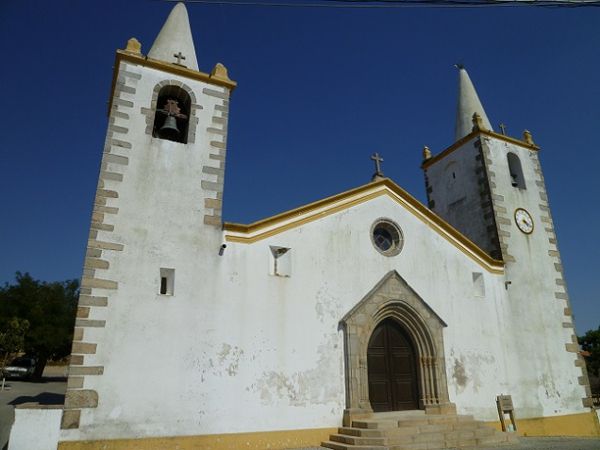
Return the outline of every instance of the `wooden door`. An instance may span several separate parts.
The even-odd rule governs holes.
[[[416,355],[413,345],[401,327],[393,319],[386,319],[377,326],[373,333],[369,342],[367,356],[370,404],[375,412],[419,409],[418,397],[418,384],[416,366]]]

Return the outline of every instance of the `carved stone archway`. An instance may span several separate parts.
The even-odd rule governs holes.
[[[340,323],[344,331],[345,337],[346,401],[347,407],[344,414],[344,425],[348,426],[353,419],[368,417],[373,413],[369,400],[368,383],[367,350],[370,337],[376,327],[381,321],[390,318],[398,322],[409,334],[416,347],[419,383],[419,391],[422,396],[419,400],[419,406],[429,414],[456,413],[455,405],[449,401],[445,364],[443,338],[443,328],[448,326],[433,310],[406,282],[396,271],[391,271],[350,311],[343,318]]]

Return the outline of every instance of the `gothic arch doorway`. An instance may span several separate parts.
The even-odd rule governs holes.
[[[408,409],[423,409],[430,414],[456,413],[455,405],[449,401],[445,365],[443,329],[447,325],[436,313],[408,284],[396,271],[391,271],[376,284],[374,288],[343,317],[340,324],[344,331],[345,345],[346,408],[344,414],[344,425],[349,426],[353,420],[368,417],[376,411]],[[405,364],[405,368],[389,369],[389,365]],[[378,357],[380,369],[376,367]],[[409,366],[407,361],[414,363]]]
[[[412,410],[419,408],[419,390],[417,372],[416,351],[407,333],[398,322],[389,318],[379,323],[373,332],[369,341],[367,352],[367,361],[370,404],[374,412]]]

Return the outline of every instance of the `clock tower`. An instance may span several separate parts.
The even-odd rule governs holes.
[[[466,70],[459,66],[459,93],[454,144],[436,155],[425,149],[423,166],[429,207],[435,212],[493,257],[503,262],[505,266],[504,298],[499,319],[503,321],[504,336],[499,336],[518,358],[515,362],[515,370],[525,369],[526,364],[529,373],[539,375],[530,380],[530,385],[515,388],[525,390],[537,389],[539,396],[553,396],[564,405],[565,395],[575,405],[591,407],[591,395],[584,362],[579,351],[565,279],[543,174],[539,159],[540,148],[536,145],[530,132],[525,130],[521,138],[510,137],[493,129]],[[553,392],[557,389],[554,381],[562,377],[573,381],[573,388],[568,392]],[[534,413],[535,405],[528,405],[522,413]],[[512,392],[513,398],[519,399],[519,392]],[[545,358],[535,356],[545,354]]]

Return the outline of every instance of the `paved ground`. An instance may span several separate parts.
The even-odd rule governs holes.
[[[62,404],[64,401],[64,395],[66,388],[65,367],[48,366],[44,372],[44,376],[42,382],[37,383],[24,381],[8,380],[6,382],[4,391],[0,391],[0,449],[4,450],[7,444],[10,430],[14,420],[14,407],[19,404],[34,402],[41,402],[45,404]]]
[[[477,450],[600,450],[600,438],[581,438],[559,437],[536,438],[532,437],[521,437],[519,443],[514,445],[509,445],[490,447],[478,447]],[[322,447],[303,447],[305,448],[288,449],[291,450],[329,450]],[[459,450],[470,450],[473,448],[463,448]]]

